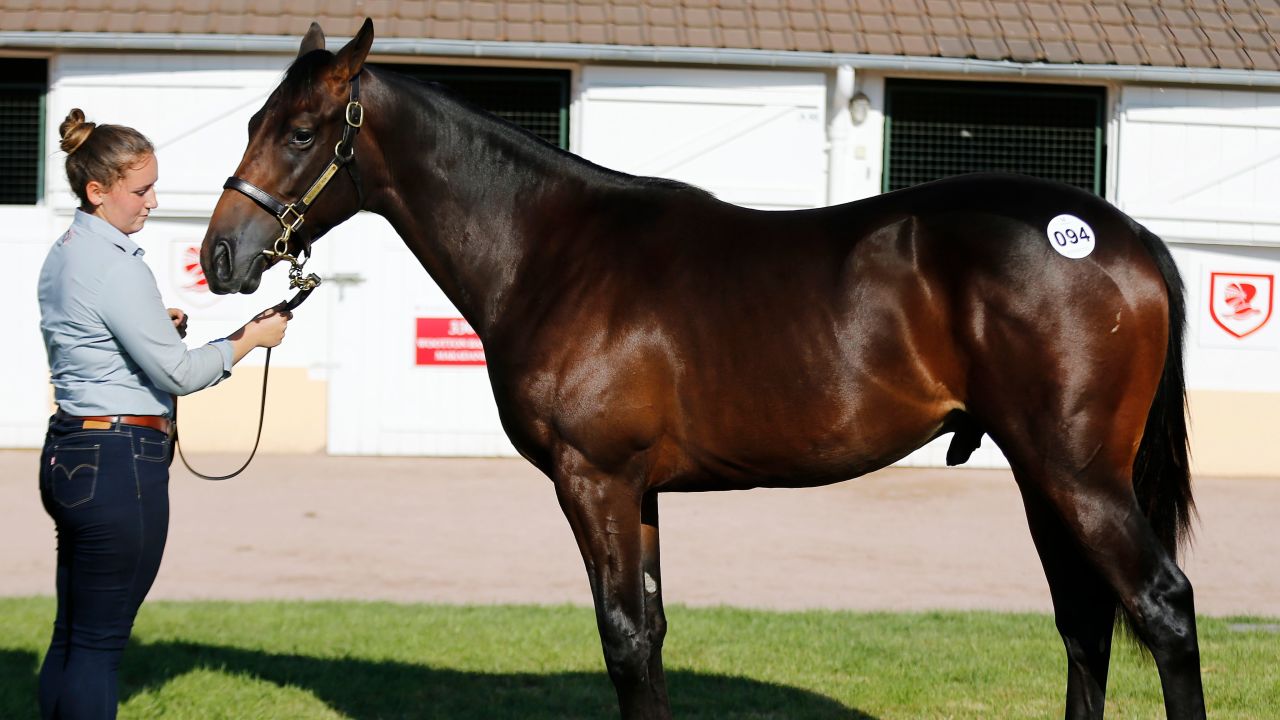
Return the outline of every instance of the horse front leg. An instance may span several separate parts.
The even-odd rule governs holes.
[[[658,565],[656,499],[649,499],[638,481],[610,476],[596,470],[575,452],[559,462],[555,479],[558,499],[575,535],[589,577],[606,666],[616,690],[623,720],[665,720],[671,717],[661,662],[661,647],[666,624],[661,605]]]

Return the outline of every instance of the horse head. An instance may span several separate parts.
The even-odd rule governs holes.
[[[355,37],[335,54],[325,50],[324,31],[314,22],[301,42],[297,58],[263,107],[249,120],[249,143],[234,176],[228,180],[214,210],[201,248],[201,261],[211,290],[217,294],[255,291],[264,271],[282,259],[296,258],[329,229],[348,219],[360,209],[362,195],[354,165],[356,134],[364,118],[358,99],[359,77],[373,40],[373,22],[367,18]]]

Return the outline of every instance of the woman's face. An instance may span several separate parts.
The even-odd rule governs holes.
[[[124,176],[108,188],[92,180],[87,186],[89,201],[95,205],[93,214],[105,220],[126,235],[135,233],[142,229],[151,209],[158,207],[154,186],[158,178],[158,166],[154,154],[147,153],[139,164],[127,168]]]

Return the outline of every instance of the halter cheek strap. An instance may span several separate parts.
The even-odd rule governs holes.
[[[344,111],[344,125],[342,137],[335,147],[334,157],[298,201],[291,203],[282,202],[266,191],[245,180],[235,176],[229,177],[222,187],[240,192],[251,199],[265,210],[275,216],[283,228],[270,249],[262,251],[270,258],[287,260],[293,265],[290,273],[291,287],[313,288],[320,280],[301,277],[302,268],[310,254],[309,242],[300,254],[304,256],[300,263],[298,257],[289,253],[289,242],[293,233],[303,224],[306,214],[317,197],[340,168],[346,167],[351,175],[362,205],[363,195],[361,184],[355,171],[354,156],[355,152],[354,143],[355,137],[363,123],[363,108],[359,100],[359,73],[350,80],[350,99]]]

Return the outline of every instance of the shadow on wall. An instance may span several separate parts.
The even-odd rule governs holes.
[[[604,673],[518,674],[463,672],[398,662],[291,655],[191,643],[133,643],[125,654],[121,670],[121,703],[142,692],[155,691],[174,679],[191,672],[205,670],[303,690],[344,716],[358,720],[381,718],[415,718],[555,720],[617,718],[615,694]],[[873,716],[851,709],[827,697],[803,690],[740,678],[684,672],[668,672],[667,681],[672,694],[673,714],[683,719],[727,720],[806,719],[876,720]],[[32,652],[0,649],[0,673],[9,689],[0,694],[0,717],[12,720],[35,720],[39,715],[36,707],[37,659]]]

